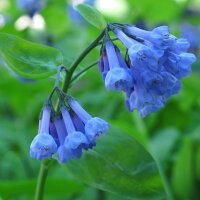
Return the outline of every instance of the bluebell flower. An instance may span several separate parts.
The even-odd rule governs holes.
[[[56,143],[53,138],[49,133],[49,129],[50,121],[51,110],[49,106],[45,106],[43,109],[41,123],[40,128],[38,134],[33,140],[30,146],[30,156],[39,160],[43,160],[45,158],[51,159],[52,155],[57,151],[57,147]]]
[[[85,130],[87,137],[90,142],[91,143],[95,142],[99,136],[104,135],[106,131],[109,127],[109,124],[100,118],[96,117],[94,117],[87,121],[87,122],[85,126]]]
[[[158,66],[158,61],[155,56],[154,53],[151,48],[142,44],[138,43],[139,44],[132,45],[128,50],[129,57],[131,62],[131,66],[134,67],[141,67],[145,65],[146,65],[147,70],[148,68],[153,70],[158,71],[159,65]]]
[[[163,51],[162,50],[158,50],[151,46],[152,45],[147,42],[145,43],[141,43],[127,36],[124,32],[119,29],[115,28],[114,31],[115,34],[128,49],[128,53],[132,68],[133,67],[138,67],[142,65],[146,65],[149,68],[153,70],[157,70],[158,68],[158,58],[162,56],[163,55]]]
[[[70,106],[72,109],[85,125],[84,130],[85,128],[85,134],[90,144],[94,144],[99,136],[104,135],[108,128],[109,128],[109,124],[102,119],[101,119],[97,117],[93,117],[84,110],[81,106],[76,100],[71,98],[68,102]]]
[[[78,114],[74,113],[72,115],[72,120],[77,131],[79,131],[85,134],[85,125],[82,121],[77,115]],[[83,148],[86,150],[93,148],[95,145],[96,147],[96,141],[91,142],[91,140],[88,145]]]
[[[128,71],[132,78],[132,83],[123,90],[126,94],[126,99],[125,104],[128,110],[131,111],[137,109],[142,118],[152,112],[155,112],[165,105],[168,99],[173,95],[178,93],[182,86],[180,79],[191,74],[191,65],[196,59],[194,55],[190,53],[186,53],[189,47],[189,42],[183,38],[178,39],[169,32],[169,28],[166,26],[162,26],[155,28],[151,31],[143,30],[133,26],[114,23],[108,25],[120,41],[124,44],[127,49],[128,57],[128,64],[126,61]],[[111,52],[110,56],[115,58]],[[107,51],[107,56],[109,59],[109,55]]]
[[[151,31],[148,31],[140,29],[134,26],[127,26],[124,31],[127,33],[128,33],[144,40],[148,40],[150,42],[155,46],[158,48],[165,49],[172,45],[173,45],[176,40],[176,37],[171,34],[170,34],[168,26],[162,26],[155,28]]]
[[[79,159],[80,155],[81,157],[82,151],[88,144],[87,138],[86,137],[82,132],[78,131],[76,131],[75,127],[72,120],[68,110],[64,107],[62,107],[61,110],[62,115],[65,126],[66,129],[68,134],[65,139],[64,144],[65,148],[72,153],[73,158],[78,157]]]
[[[55,116],[53,120],[53,124],[55,125],[56,131],[58,136],[59,144],[57,152],[57,159],[59,163],[65,163],[69,160],[71,159],[71,155],[70,157],[68,153],[66,153],[66,150],[64,146],[64,142],[67,135],[67,131],[64,124],[62,117],[63,116]]]
[[[188,48],[189,50],[190,44],[187,39],[183,38],[179,38],[179,40],[178,38],[172,47],[172,51],[175,53],[179,54],[185,52],[187,52]]]
[[[105,80],[105,85],[107,89],[110,89],[118,91],[121,90],[125,90],[131,86],[132,82],[132,78],[128,70],[128,68],[126,69],[120,65],[116,51],[114,46],[112,42],[111,41],[107,41],[105,45],[106,45],[106,53],[108,58],[109,70],[106,75]]]
[[[136,109],[139,111],[140,115],[142,118],[149,114],[150,113],[158,111],[160,108],[164,106],[164,104],[163,100],[160,96],[156,95],[153,95],[144,88],[138,88],[138,91],[137,89],[131,93],[128,99],[126,100],[129,107],[128,108],[130,111],[134,111],[132,110]]]

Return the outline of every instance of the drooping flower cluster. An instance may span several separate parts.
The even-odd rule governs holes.
[[[51,101],[48,99],[42,111],[42,115],[39,123],[39,127],[38,134],[33,140],[30,147],[30,156],[39,160],[42,160],[46,158],[51,159],[54,154],[56,154],[59,163],[66,163],[70,160],[74,158],[80,158],[82,154],[83,150],[88,150],[92,148],[96,145],[96,141],[99,136],[104,135],[106,131],[109,127],[109,124],[102,119],[97,117],[93,117],[85,111],[77,101],[71,97],[67,96],[64,96],[65,103],[60,102],[60,111],[56,112],[52,106]],[[59,99],[63,98],[64,92]],[[58,95],[61,95],[61,91],[59,91]]]
[[[99,69],[102,73],[102,76],[107,90],[124,91],[126,95],[126,107],[130,112],[137,108],[142,118],[152,112],[155,112],[165,105],[167,100],[173,95],[178,93],[182,86],[180,79],[190,74],[191,70],[191,65],[196,59],[194,55],[186,52],[189,47],[189,42],[185,39],[182,38],[178,39],[170,33],[167,26],[161,26],[156,28],[151,31],[146,31],[132,26],[113,23],[108,25],[107,33],[104,39],[101,50],[101,56],[99,62]],[[126,47],[128,56],[128,60],[123,58],[117,46],[113,43],[108,34],[111,29],[117,37]]]

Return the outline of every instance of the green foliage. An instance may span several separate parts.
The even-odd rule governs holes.
[[[165,164],[170,158],[171,153],[174,147],[177,143],[178,139],[180,138],[180,134],[178,130],[174,128],[167,128],[167,129],[159,131],[151,140],[150,143],[150,148],[153,154],[156,158],[160,164]]]
[[[96,67],[90,70],[75,83],[69,94],[76,97],[92,115],[101,117],[108,121],[115,127],[104,138],[100,139],[95,148],[90,152],[86,152],[82,159],[73,161],[66,165],[53,164],[47,183],[45,200],[89,200],[100,199],[100,195],[104,196],[106,200],[142,199],[193,200],[200,200],[199,186],[200,180],[200,150],[199,146],[200,118],[200,89],[199,85],[200,77],[200,59],[193,66],[193,74],[183,81],[183,88],[180,94],[174,96],[162,110],[143,119],[138,116],[137,112],[128,113],[124,106],[124,96],[120,93],[106,91],[102,82],[102,78]],[[54,83],[54,77],[38,81],[30,82],[15,75],[5,67],[3,60],[7,63],[9,67],[20,75],[28,78],[35,79],[48,77],[54,74],[57,66],[63,63],[68,67],[79,54],[101,31],[95,27],[103,29],[106,23],[101,14],[92,7],[87,5],[79,5],[78,8],[83,17],[96,27],[87,26],[81,18],[78,24],[70,15],[66,7],[66,0],[48,1],[39,13],[45,22],[45,27],[39,30],[29,26],[21,30],[16,29],[15,23],[21,16],[27,14],[16,6],[16,1],[3,0],[0,9],[0,17],[5,16],[6,20],[4,25],[0,24],[0,72],[1,76],[0,83],[0,191],[0,199],[11,200],[32,200],[40,163],[29,157],[29,144],[37,132],[38,118],[42,106]],[[193,16],[192,20],[184,14],[187,7],[198,10],[199,5],[192,1],[180,1],[168,0],[164,1],[152,0],[122,0],[126,6],[124,15],[120,16],[113,4],[108,13],[114,13],[117,17],[103,16],[109,21],[124,23],[134,23],[140,20],[144,21],[147,29],[151,29],[159,24],[167,23],[172,31],[179,35],[181,24],[194,21],[196,25],[200,23],[199,17]],[[77,72],[99,58],[99,50],[97,47],[81,64]],[[164,197],[163,184],[169,197]],[[109,8],[109,0],[105,3],[104,8]],[[64,54],[64,59],[60,53],[57,48]],[[39,44],[46,44],[53,47],[44,46]],[[103,10],[103,8],[95,7],[99,10]],[[77,177],[78,181],[72,178]]]
[[[68,167],[75,177],[84,182],[96,188],[117,194],[121,196],[127,197],[131,199],[143,200],[158,199],[165,199],[165,193],[163,188],[161,178],[157,166],[153,159],[143,146],[137,142],[134,138],[126,135],[115,129],[112,129],[112,132],[109,133],[97,143],[97,147],[93,150],[85,153],[84,157],[79,160],[75,160],[69,163]]]
[[[2,56],[4,60],[8,65],[10,67],[18,74],[24,77],[29,78],[35,79],[44,78],[48,77],[54,74],[56,71],[57,66],[62,64],[63,62],[63,58],[61,53],[57,50],[53,48],[33,43],[12,35],[4,33],[0,33],[0,51]]]
[[[194,152],[192,151],[193,147],[193,142],[191,138],[185,138],[184,140],[181,148],[180,151],[177,156],[177,160],[175,164],[173,169],[172,184],[175,194],[179,199],[190,199],[191,197],[193,185],[193,173],[195,173],[193,170],[193,154]],[[183,164],[184,162],[184,166]]]
[[[85,4],[78,4],[77,9],[82,16],[91,24],[97,28],[101,29],[103,30],[106,26],[106,22],[105,20],[99,11],[93,7],[89,5]]]
[[[31,197],[33,196],[35,189],[37,180],[36,179],[34,180],[14,181],[8,181],[0,182],[0,197],[1,197],[6,200],[8,199],[8,200],[13,198],[13,200],[16,196],[23,195],[21,196],[26,196],[26,198]],[[83,191],[83,187],[82,187],[77,183],[76,182],[63,179],[54,178],[50,178],[46,186],[46,194],[49,194],[46,196],[53,196],[57,195],[60,196],[68,194],[67,195],[67,196],[76,195]]]

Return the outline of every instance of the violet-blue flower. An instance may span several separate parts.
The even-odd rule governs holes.
[[[124,44],[128,51],[129,67],[133,81],[130,87],[125,89],[126,95],[126,106],[129,112],[137,109],[142,117],[152,112],[155,112],[165,105],[166,101],[173,95],[178,93],[182,86],[180,79],[191,74],[191,65],[196,59],[194,55],[186,52],[189,47],[189,42],[184,38],[177,39],[174,35],[170,34],[168,26],[162,26],[155,28],[151,31],[143,30],[133,26],[114,23],[110,23],[109,27],[115,34],[120,41]]]
[[[96,140],[99,136],[104,135],[106,131],[109,127],[109,124],[100,118],[96,117],[94,117],[87,121],[87,122],[85,126],[85,132],[87,133],[87,137],[88,139],[91,143],[96,141]]]
[[[124,32],[117,28],[116,29],[115,27],[114,32],[116,35],[126,47],[127,47],[128,51],[129,58],[131,62],[131,66],[134,67],[139,67],[143,65],[144,65],[150,69],[154,70],[158,70],[158,59],[161,55],[162,57],[163,52],[161,52],[154,48],[151,48],[151,45],[146,42],[147,43],[141,43],[127,36]]]
[[[148,40],[149,41],[155,46],[162,49],[165,49],[172,45],[173,45],[174,41],[175,43],[176,37],[171,34],[170,34],[168,26],[162,26],[155,28],[151,31],[149,31],[143,30],[133,26],[127,26],[124,31],[127,33],[128,33],[144,40]]]
[[[106,51],[108,59],[109,66],[110,70],[107,73],[105,79],[105,85],[107,89],[110,89],[118,91],[121,90],[125,90],[131,86],[132,82],[132,78],[128,71],[129,70],[122,67],[121,67],[117,56],[115,48],[112,42],[111,41],[107,41],[109,42],[106,42]]]
[[[84,149],[84,147],[88,145],[88,142],[86,136],[81,132],[76,130],[75,128],[72,120],[68,110],[64,107],[62,107],[61,110],[62,115],[66,129],[68,134],[66,138],[65,139],[64,144],[65,148],[72,152],[73,156],[76,157],[80,157],[83,149]]]
[[[68,102],[69,104],[72,109],[82,121],[85,125],[85,134],[87,138],[90,143],[95,143],[96,139],[100,136],[105,134],[105,133],[109,127],[109,124],[102,119],[95,117],[93,117],[85,111],[82,107],[76,100],[71,98]]]
[[[51,159],[52,155],[57,151],[57,147],[56,143],[53,138],[49,133],[49,129],[50,121],[51,110],[49,106],[45,106],[43,109],[41,122],[40,129],[37,136],[34,138],[30,146],[30,156],[39,160],[44,160],[42,159],[47,158]]]
[[[169,53],[168,59],[167,60],[164,64],[166,70],[171,73],[176,77],[179,79],[181,79],[183,77],[188,76],[191,72],[191,65],[196,59],[194,55],[190,53],[183,53],[179,54]]]

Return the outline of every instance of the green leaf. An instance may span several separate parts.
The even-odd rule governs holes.
[[[36,180],[22,180],[18,181],[4,181],[0,182],[0,197],[2,197],[4,199],[9,199],[13,197],[17,198],[15,197],[29,196],[33,197],[35,190],[36,184]],[[56,178],[49,178],[47,182],[45,190],[45,194],[52,195],[70,195],[79,194],[81,191],[82,193],[83,188],[80,184],[76,183],[73,181]]]
[[[97,28],[102,29],[104,29],[106,26],[106,22],[102,15],[98,10],[91,6],[87,4],[78,4],[77,7],[77,9],[82,16],[91,24]]]
[[[126,197],[130,199],[145,200],[153,200],[166,199],[166,198],[161,179],[158,169],[154,160],[141,144],[139,144],[136,140],[129,136],[120,132],[113,128],[113,132],[108,134],[97,142],[97,147],[85,153],[83,157],[79,160],[74,160],[67,164],[68,168],[73,174],[76,177],[83,182],[89,185],[102,190]]]
[[[171,152],[179,138],[180,138],[180,134],[178,130],[174,128],[168,128],[161,130],[151,139],[150,144],[150,148],[152,153],[155,157],[159,161],[161,165],[165,165],[167,160],[170,159]]]
[[[34,79],[45,78],[54,74],[56,71],[57,66],[62,64],[63,62],[63,58],[61,53],[56,49],[27,41],[16,36],[4,33],[0,33],[0,52],[4,60],[8,65],[11,68],[18,74],[24,77]]]
[[[172,179],[172,186],[174,191],[178,198],[179,199],[190,199],[193,187],[193,171],[192,160],[193,154],[192,150],[193,142],[191,138],[185,138],[183,142],[180,150],[178,156],[177,154],[177,159],[174,165]]]

